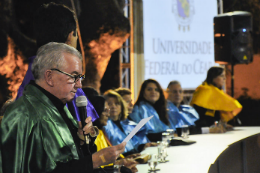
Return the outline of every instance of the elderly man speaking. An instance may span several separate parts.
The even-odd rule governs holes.
[[[91,130],[92,124],[90,116],[85,121],[87,125],[83,129],[79,127],[78,122],[72,117],[65,104],[73,99],[78,88],[82,88],[81,80],[85,77],[81,75],[82,71],[82,58],[79,52],[74,48],[62,43],[48,43],[40,48],[32,65],[32,70],[35,80],[30,82],[26,87],[23,96],[13,103],[6,109],[0,130],[0,137],[2,167],[2,171],[6,173],[23,173],[28,172],[32,173],[49,172],[60,172],[64,173],[69,172],[75,172],[79,173],[84,172],[93,172],[93,169],[105,164],[114,162],[119,155],[124,151],[125,143],[101,150],[91,155],[86,144],[82,142],[78,135],[83,133],[93,135]],[[90,147],[92,147],[95,138],[91,138]]]

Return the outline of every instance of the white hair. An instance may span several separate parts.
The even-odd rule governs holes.
[[[68,53],[77,56],[82,62],[82,57],[79,51],[76,49],[66,44],[62,43],[51,42],[42,46],[38,49],[36,57],[33,62],[32,65],[32,72],[35,79],[35,81],[36,81],[43,78],[44,76],[45,71],[52,68],[58,68],[58,69],[63,66],[64,62],[64,53]]]

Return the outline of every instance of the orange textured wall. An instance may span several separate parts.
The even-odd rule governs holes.
[[[253,62],[249,64],[238,64],[234,66],[234,98],[238,98],[239,96],[243,95],[243,91],[242,88],[247,88],[248,90],[247,95],[254,99],[260,99],[260,54],[255,54],[254,57]],[[229,70],[231,70],[231,66],[227,64],[227,69],[226,74],[227,78],[226,79],[226,84],[227,92],[230,96],[231,92],[231,75]]]

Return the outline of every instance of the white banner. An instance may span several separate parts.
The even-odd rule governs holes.
[[[213,22],[214,18],[217,14],[217,0],[143,0],[143,7],[144,43],[145,75],[145,79],[152,78],[157,80],[161,85],[165,89],[170,81],[177,80],[181,83],[184,89],[194,89],[204,81],[206,77],[207,71],[211,66],[215,65],[214,58],[214,30]]]

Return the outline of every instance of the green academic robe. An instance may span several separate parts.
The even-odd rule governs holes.
[[[4,115],[0,130],[1,160],[0,167],[2,164],[2,171],[5,173],[33,173],[48,172],[54,170],[57,162],[65,163],[73,159],[79,159],[75,143],[69,129],[57,109],[48,98],[48,97],[41,92],[37,87],[29,84],[26,88],[24,95],[8,107]],[[67,115],[77,128],[78,124],[73,118],[65,106],[64,109]]]

